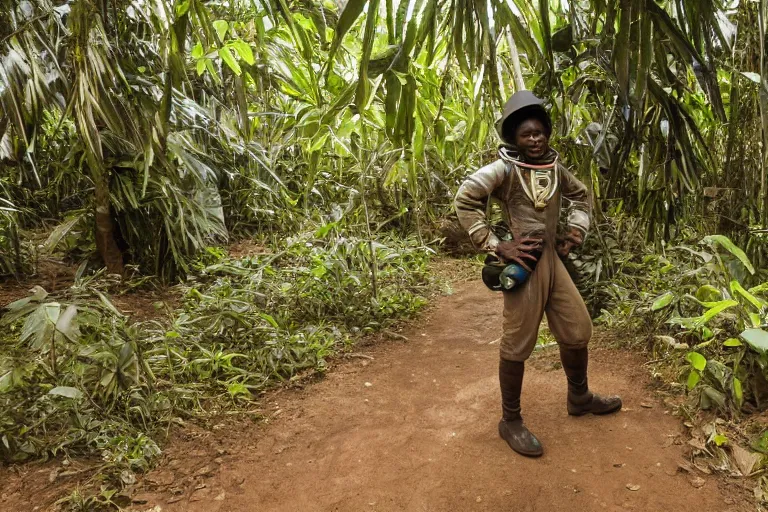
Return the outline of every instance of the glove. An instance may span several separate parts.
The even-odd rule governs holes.
[[[569,232],[563,234],[559,234],[556,239],[556,251],[561,258],[565,258],[569,255],[571,250],[579,246],[583,243],[583,232],[577,228],[571,227]]]
[[[507,263],[513,262],[518,264],[529,272],[532,272],[532,268],[536,263],[541,253],[543,242],[542,238],[536,238],[527,237],[509,241],[504,241],[499,243],[495,252],[497,256]]]

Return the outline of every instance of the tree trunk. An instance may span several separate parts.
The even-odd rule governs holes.
[[[759,12],[758,16],[760,43],[760,80],[758,96],[760,107],[762,144],[761,149],[761,160],[760,164],[761,172],[761,224],[763,229],[768,228],[768,93],[765,88],[768,83],[768,71],[765,58],[766,17],[768,17],[768,2],[765,0],[761,0],[759,6]]]
[[[109,193],[109,182],[105,171],[102,169],[93,173],[95,192],[95,237],[96,245],[103,262],[107,269],[108,273],[123,275],[123,256],[118,246],[114,237],[114,225],[111,214],[111,207]]]

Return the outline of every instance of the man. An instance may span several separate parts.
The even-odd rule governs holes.
[[[571,415],[606,414],[621,410],[622,403],[618,397],[602,397],[589,391],[587,379],[588,345],[592,332],[592,323],[585,304],[559,257],[566,257],[572,248],[581,244],[589,227],[589,205],[587,201],[587,188],[558,161],[558,154],[548,146],[553,124],[541,100],[528,91],[514,93],[505,106],[497,130],[504,143],[500,148],[498,160],[482,168],[464,181],[455,199],[455,206],[460,224],[467,230],[475,247],[496,256],[506,263],[516,263],[532,273],[525,282],[504,293],[504,320],[499,369],[503,415],[499,425],[499,434],[515,452],[533,457],[542,455],[543,449],[537,438],[526,428],[521,418],[520,398],[524,372],[524,364],[534,349],[542,316],[546,313],[550,330],[560,346],[560,353],[568,384],[567,412]],[[485,212],[488,199],[498,201],[512,240],[502,241],[489,228]],[[565,229],[558,231],[562,198],[571,201]]]

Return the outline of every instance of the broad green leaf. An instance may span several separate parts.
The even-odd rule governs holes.
[[[231,47],[235,49],[235,50],[243,61],[250,65],[255,64],[255,60],[252,48],[249,44],[241,39],[237,39],[231,43]]]
[[[666,292],[660,296],[655,299],[652,305],[651,310],[653,311],[657,311],[666,307],[672,302],[674,298],[674,294],[671,292]]]
[[[697,371],[693,370],[689,373],[689,375],[687,381],[687,387],[689,391],[694,389],[700,380],[700,375]]]
[[[755,269],[744,252],[738,247],[727,237],[723,235],[711,235],[704,238],[704,242],[711,244],[719,244],[740,260],[750,273],[751,274],[755,274]]]
[[[226,35],[229,28],[229,23],[225,20],[215,20],[213,23],[214,28],[220,41],[224,41]]]
[[[201,59],[204,55],[204,50],[201,42],[197,42],[193,48],[192,49],[190,54],[192,58],[197,59]]]
[[[79,390],[77,388],[65,386],[58,386],[51,389],[48,393],[49,395],[62,396],[62,397],[80,399],[84,394]]]
[[[768,351],[768,332],[758,328],[744,330],[740,335],[751,347],[760,352],[764,352]]]
[[[705,369],[707,361],[705,357],[700,354],[696,352],[689,352],[686,356],[686,358],[696,370],[701,371]]]
[[[726,340],[725,340],[723,344],[724,346],[729,347],[738,347],[743,346],[742,342],[736,338],[730,338]]]
[[[218,54],[221,58],[233,72],[238,76],[240,76],[242,72],[240,67],[233,55],[228,47],[225,47],[218,50]]]
[[[763,320],[760,314],[756,313],[749,313],[749,317],[753,327],[757,328],[762,326],[763,322]]]
[[[196,71],[199,77],[202,75],[206,68],[206,63],[209,59],[202,58],[196,61]]]
[[[728,438],[724,435],[720,434],[716,434],[713,438],[714,443],[719,447],[724,445],[728,443]]]

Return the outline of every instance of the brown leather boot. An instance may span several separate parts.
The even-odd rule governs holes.
[[[499,424],[499,434],[514,451],[528,457],[537,457],[543,455],[543,450],[539,440],[524,426],[520,411],[520,399],[525,363],[501,359],[499,366],[499,376],[501,391],[503,416]]]
[[[617,396],[603,397],[589,391],[587,378],[588,356],[588,351],[587,347],[580,349],[570,349],[560,346],[560,352],[562,364],[568,380],[568,392],[567,405],[568,415],[579,416],[591,413],[599,415],[612,413],[621,409],[623,401]]]

